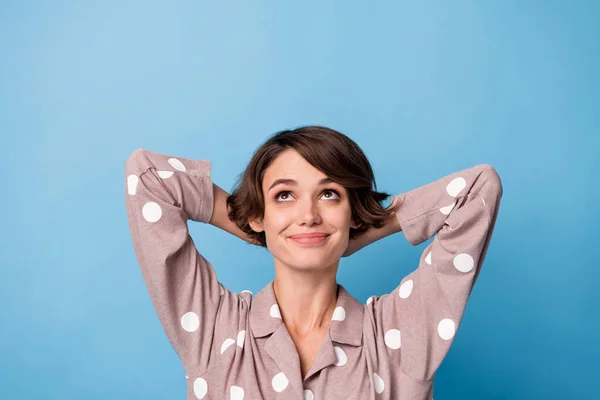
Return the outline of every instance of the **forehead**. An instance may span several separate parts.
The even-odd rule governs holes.
[[[279,154],[272,162],[266,170],[263,179],[263,187],[268,188],[275,179],[287,178],[297,180],[300,184],[304,181],[310,182],[314,180],[317,181],[327,176],[325,174],[314,167],[303,158],[299,153],[292,149],[288,149]]]

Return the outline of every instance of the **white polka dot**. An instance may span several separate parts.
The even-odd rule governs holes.
[[[288,386],[289,382],[287,378],[283,372],[280,372],[272,378],[272,385],[273,389],[277,392],[281,392],[286,389],[287,385]]]
[[[184,378],[189,379],[189,376],[187,375],[184,376],[186,377]]]
[[[235,343],[237,342],[231,338],[227,338],[222,344],[220,351],[221,354],[223,354],[227,349],[228,348]]]
[[[373,373],[373,382],[375,391],[379,394],[383,392],[385,388],[385,384],[383,380],[377,373]]]
[[[230,389],[230,400],[243,400],[244,396],[244,391],[241,387],[235,386],[231,386]]]
[[[340,306],[339,306],[335,308],[332,318],[332,321],[344,321],[346,317],[346,313],[344,308]]]
[[[153,202],[148,202],[143,206],[142,213],[144,218],[149,222],[156,222],[160,219],[162,215],[162,211],[160,207],[157,203]]]
[[[401,346],[401,334],[399,330],[395,329],[391,329],[386,332],[384,339],[385,337],[385,342],[388,347],[392,349],[399,349]]]
[[[433,264],[432,263],[432,252],[430,251],[427,256],[426,255],[425,262],[429,265]]]
[[[308,390],[304,390],[304,400],[314,400],[314,395],[312,391],[307,389]]]
[[[277,304],[273,304],[270,309],[270,316],[274,318],[277,318],[281,319],[281,316],[279,308]]]
[[[185,172],[186,170],[186,169],[182,162],[176,158],[170,158],[168,161],[169,164],[174,168],[179,171]]]
[[[375,296],[371,296],[367,299],[366,303],[367,305],[371,303],[373,301],[374,297]]]
[[[237,338],[237,346],[241,348],[243,348],[245,339],[246,332],[247,331],[243,330],[239,332]]]
[[[207,382],[202,378],[196,378],[193,385],[193,389],[195,396],[199,399],[203,399],[207,393],[208,387]]]
[[[406,281],[400,286],[398,293],[399,293],[399,297],[404,299],[409,297],[413,289],[414,284],[412,280],[410,279]]]
[[[472,270],[474,266],[474,261],[472,257],[468,254],[464,253],[460,253],[462,254],[459,254],[454,258],[453,263],[456,269],[462,272],[468,272]]]
[[[175,173],[172,171],[157,171],[158,174],[160,178],[165,179],[169,178]]]
[[[253,293],[249,290],[243,290],[239,293],[250,293],[248,294],[253,295]]]
[[[445,215],[449,215],[452,210],[454,207],[456,203],[456,200],[455,202],[448,206],[443,207],[439,209],[440,212]]]
[[[336,361],[335,365],[338,366],[342,366],[346,364],[347,362],[347,356],[345,352],[340,347],[336,346],[334,346],[334,352],[336,357]]]
[[[465,179],[461,177],[459,177],[454,179],[447,185],[446,190],[449,195],[453,197],[455,197],[465,188],[467,184]]]
[[[199,318],[197,314],[193,312],[187,312],[182,316],[181,321],[182,328],[188,332],[195,332],[199,327],[200,321],[199,323]]]
[[[455,332],[455,322],[448,318],[441,320],[439,324],[438,325],[438,333],[441,338],[445,340],[449,340],[450,339],[454,336]]]
[[[132,174],[127,177],[127,182],[128,194],[131,195],[135,195],[137,187],[139,180],[138,176]]]

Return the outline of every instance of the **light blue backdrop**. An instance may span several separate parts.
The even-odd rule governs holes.
[[[254,149],[274,131],[308,124],[322,124],[346,133],[364,149],[374,168],[379,189],[397,194],[479,163],[493,164],[503,180],[504,195],[492,244],[453,345],[437,374],[434,399],[597,399],[600,315],[599,209],[598,166],[593,162],[599,151],[599,1],[555,1],[281,2],[135,1],[129,2],[3,1],[0,10],[0,110],[2,201],[0,304],[0,399],[185,399],[185,373],[154,312],[135,258],[124,209],[124,161],[135,148],[212,161],[214,182],[229,191]],[[360,300],[392,290],[415,267],[428,241],[414,248],[399,233],[342,260],[338,279]],[[201,251],[216,267],[219,279],[236,292],[247,288],[256,293],[274,276],[271,255],[211,226],[190,222],[191,232]]]

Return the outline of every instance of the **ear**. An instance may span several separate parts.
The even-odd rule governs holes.
[[[263,232],[264,230],[263,224],[261,220],[256,219],[254,220],[249,220],[248,222],[252,230],[258,233]]]
[[[350,226],[355,229],[356,229],[362,226],[362,223],[358,222],[357,221],[353,219],[353,224]]]

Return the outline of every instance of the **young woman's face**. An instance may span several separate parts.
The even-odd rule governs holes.
[[[346,189],[337,183],[327,182],[327,176],[312,166],[294,150],[290,149],[281,153],[265,171],[262,186],[265,203],[264,220],[250,222],[252,229],[258,232],[265,231],[268,250],[277,260],[292,268],[303,269],[312,269],[327,268],[338,263],[348,244],[350,227],[359,227],[351,220],[351,209]],[[316,238],[311,241],[306,239],[293,240],[292,236],[307,233],[318,233],[326,236],[322,238]]]

